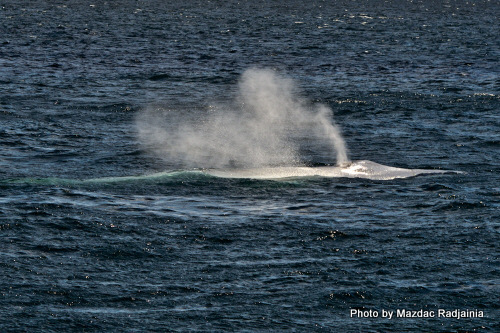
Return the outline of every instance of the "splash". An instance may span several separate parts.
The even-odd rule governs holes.
[[[209,168],[244,167],[295,166],[303,164],[300,157],[301,148],[314,142],[327,147],[336,157],[336,162],[339,166],[349,164],[346,146],[339,128],[333,120],[332,110],[324,105],[315,105],[300,96],[300,91],[292,80],[267,69],[248,69],[239,80],[237,98],[227,106],[210,107],[204,114],[187,110],[169,110],[161,108],[147,108],[137,116],[137,129],[140,142],[148,149],[152,150],[161,158],[168,162],[177,161],[184,167]]]

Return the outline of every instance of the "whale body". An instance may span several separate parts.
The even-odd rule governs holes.
[[[422,174],[460,173],[456,171],[446,170],[420,169],[408,169],[388,166],[367,160],[360,160],[351,162],[344,166],[300,167],[271,167],[238,169],[211,169],[205,170],[202,172],[217,177],[230,178],[267,179],[277,179],[303,177],[326,177],[330,178],[334,177],[363,178],[375,180],[392,180],[392,179],[413,177]]]
[[[126,182],[149,181],[163,181],[167,179],[173,180],[194,175],[202,175],[222,178],[276,180],[315,177],[338,178],[362,178],[376,180],[388,180],[412,177],[423,174],[443,174],[448,173],[463,174],[465,172],[449,170],[421,169],[407,169],[388,166],[365,160],[361,160],[348,163],[342,166],[300,167],[278,167],[215,169],[206,169],[166,171],[150,174],[131,176],[105,177],[80,180],[76,179],[52,178],[28,178],[0,180],[0,184],[5,183],[26,183],[71,185],[88,184],[109,184]]]

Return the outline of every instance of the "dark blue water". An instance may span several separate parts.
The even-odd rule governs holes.
[[[334,1],[179,1],[122,1],[116,2],[3,0],[0,4],[0,307],[1,332],[163,332],[167,331],[496,332],[500,329],[499,313],[500,151],[500,41],[498,37],[499,2],[495,1]],[[330,106],[343,132],[352,160],[365,159],[396,167],[460,170],[466,174],[427,175],[390,181],[338,178],[315,178],[274,181],[217,178],[181,168],[178,161],[165,159],[144,148],[137,136],[136,119],[148,107],[188,114],[192,122],[210,112],[212,105],[233,99],[241,73],[255,65],[286,74],[299,85],[307,99]],[[434,311],[435,318],[357,318],[350,315],[351,309],[379,311],[400,309]],[[334,153],[312,146],[304,151],[304,162],[321,165],[335,163]],[[438,309],[482,311],[484,318],[438,318]],[[179,171],[154,177],[122,178],[174,170]]]

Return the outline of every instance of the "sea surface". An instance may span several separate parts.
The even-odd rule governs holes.
[[[481,0],[457,1],[154,1],[54,1],[0,0],[0,332],[500,332],[500,162],[500,2]],[[464,173],[427,174],[402,179],[382,180],[335,177],[297,177],[279,180],[229,179],[200,172],[209,165],[184,166],[179,160],[160,155],[139,140],[137,120],[147,109],[189,115],[189,122],[197,124],[217,105],[233,105],[242,73],[252,68],[262,68],[294,81],[302,97],[312,104],[323,104],[333,111],[332,119],[342,130],[350,160],[367,160],[393,167],[419,169],[456,170]],[[335,153],[311,142],[301,157],[308,166],[335,165]],[[383,318],[381,312],[400,310],[435,312],[434,318]],[[438,309],[482,312],[483,318],[438,318]],[[350,316],[353,309],[380,313],[378,317],[364,318]]]

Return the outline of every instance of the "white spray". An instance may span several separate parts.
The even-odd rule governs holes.
[[[300,147],[314,139],[330,148],[336,153],[337,165],[349,164],[345,143],[338,127],[333,121],[332,111],[324,105],[312,105],[299,96],[299,91],[290,79],[278,75],[273,71],[262,69],[250,69],[244,72],[240,80],[238,96],[231,107],[212,107],[201,117],[198,111],[195,118],[186,110],[168,110],[160,108],[147,108],[137,116],[137,126],[140,142],[146,147],[153,150],[160,157],[171,163],[175,160],[185,166],[202,168],[251,167],[297,165],[301,164]]]

